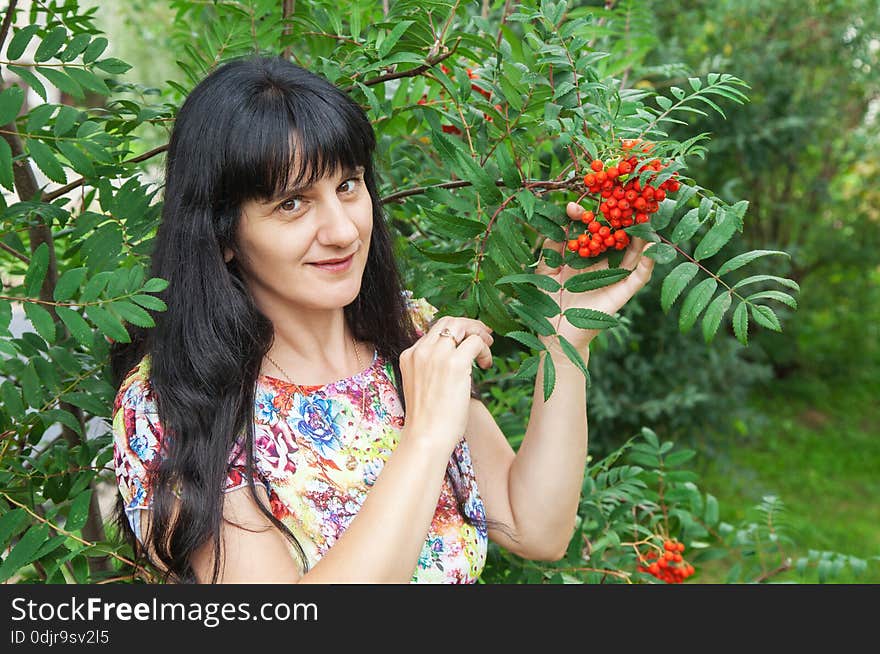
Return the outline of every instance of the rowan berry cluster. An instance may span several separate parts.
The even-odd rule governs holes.
[[[682,554],[686,548],[683,543],[668,539],[664,541],[662,554],[653,547],[644,555],[639,557],[638,571],[646,572],[667,583],[680,583],[689,577],[694,573],[694,567],[683,559]]]
[[[583,257],[595,257],[612,248],[622,251],[630,241],[629,234],[622,230],[632,225],[648,222],[651,215],[659,209],[659,203],[665,199],[667,192],[676,192],[680,187],[680,183],[676,178],[677,174],[655,186],[656,174],[649,177],[644,187],[636,175],[632,174],[643,159],[631,151],[642,142],[638,139],[624,139],[621,144],[622,154],[610,166],[598,158],[591,162],[591,170],[583,179],[588,194],[598,202],[597,210],[601,217],[597,217],[594,211],[585,211],[578,219],[586,225],[586,231],[575,238],[568,239],[568,249]],[[644,165],[658,174],[666,167],[659,159],[653,158]],[[645,142],[640,149],[648,157],[653,145]]]

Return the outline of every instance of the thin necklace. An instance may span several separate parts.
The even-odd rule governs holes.
[[[285,370],[266,353],[265,356],[284,376],[288,382],[295,386],[306,401],[310,404],[308,396],[298,384],[292,380]],[[362,387],[362,404],[360,414],[360,418],[354,432],[358,434],[365,412],[366,388]],[[357,461],[353,454],[349,454],[346,464],[347,469],[351,471],[357,467]],[[352,338],[353,343],[360,373],[362,370],[362,364],[360,359],[356,341]]]

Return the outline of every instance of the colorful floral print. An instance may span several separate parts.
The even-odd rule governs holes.
[[[265,485],[273,514],[293,532],[313,567],[350,525],[393,450],[397,447],[404,422],[402,406],[395,386],[392,364],[375,352],[370,367],[351,377],[321,386],[303,386],[304,396],[289,382],[263,375],[258,380],[254,411],[256,483]],[[140,539],[138,514],[151,506],[150,474],[161,456],[162,432],[149,383],[149,356],[130,372],[117,393],[113,416],[114,447],[117,481],[131,525]],[[486,562],[487,530],[467,524],[459,511],[449,479],[444,479],[436,511],[411,581],[415,583],[475,583]],[[465,514],[477,520],[485,520],[484,506],[478,491],[467,442],[463,438],[454,450],[450,470],[466,493]],[[437,309],[408,290],[403,294],[417,333],[423,334]],[[244,447],[241,442],[232,450],[224,491],[231,491],[247,485]],[[365,415],[360,419],[361,402],[365,400]]]

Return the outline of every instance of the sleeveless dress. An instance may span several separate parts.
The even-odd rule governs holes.
[[[355,516],[391,453],[396,449],[405,418],[394,382],[393,366],[375,351],[370,367],[348,378],[321,386],[302,386],[304,396],[289,382],[263,375],[258,379],[255,398],[254,482],[265,486],[274,516],[292,530],[313,567],[344,532]],[[118,488],[133,531],[140,541],[140,511],[151,509],[150,473],[161,457],[163,434],[149,380],[149,354],[126,376],[116,395],[113,412],[114,460]],[[476,583],[485,565],[488,540],[485,528],[471,526],[462,520],[449,479],[444,478],[438,504],[410,583]],[[461,438],[453,453],[451,471],[457,475],[466,494],[465,513],[477,521],[485,520],[485,510],[477,485],[466,439]],[[229,456],[229,467],[223,490],[227,492],[247,486],[244,445],[240,440]],[[407,289],[404,293],[407,310],[420,336],[437,309]],[[366,396],[365,412],[358,433],[353,433],[358,421],[364,392]],[[299,560],[291,543],[291,556]]]

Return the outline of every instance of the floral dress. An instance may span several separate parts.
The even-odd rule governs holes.
[[[313,567],[338,539],[352,521],[399,440],[404,423],[403,411],[395,385],[392,363],[375,352],[370,367],[352,376],[323,386],[302,386],[303,396],[291,383],[264,375],[258,379],[255,400],[255,482],[265,485],[273,514],[293,532]],[[149,381],[149,354],[127,376],[119,388],[113,408],[114,460],[118,487],[124,501],[126,513],[136,536],[140,539],[140,512],[151,508],[150,472],[158,464],[163,435]],[[461,516],[447,475],[443,482],[438,504],[411,582],[416,583],[475,583],[484,567],[487,548],[486,528],[468,525]],[[478,490],[466,439],[462,438],[453,452],[451,471],[459,475],[460,485],[466,493],[465,513],[477,522],[485,520],[485,509]],[[239,442],[230,454],[224,491],[232,491],[247,486],[243,443]],[[421,336],[437,309],[408,290],[404,292],[408,313]],[[365,393],[365,413],[358,432],[354,433]]]

